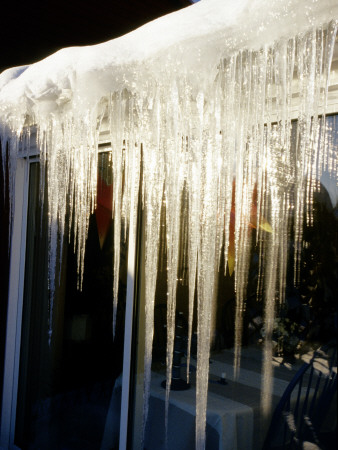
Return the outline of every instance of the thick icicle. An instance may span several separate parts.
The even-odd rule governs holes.
[[[196,101],[191,103],[191,114],[197,119],[197,126],[195,130],[193,127],[194,123],[189,128],[195,131],[195,134],[191,133],[188,143],[189,157],[187,189],[188,189],[189,202],[188,239],[188,254],[189,276],[189,305],[188,328],[187,371],[187,382],[189,382],[189,378],[191,350],[192,332],[195,291],[199,243],[200,239],[200,188],[201,166],[201,160],[199,156],[199,151],[202,139],[203,121],[203,106],[204,98],[202,94],[198,94]]]
[[[144,383],[143,440],[148,411],[150,391],[153,333],[154,327],[154,307],[158,262],[158,253],[161,209],[163,192],[164,176],[165,172],[160,140],[160,100],[158,97],[159,94],[157,90],[153,95],[145,98],[142,107],[141,125],[143,134],[143,169],[145,225],[145,327]]]
[[[113,336],[115,337],[117,307],[118,301],[119,275],[120,263],[120,248],[122,213],[122,182],[124,170],[123,161],[123,152],[124,144],[123,140],[124,136],[124,121],[125,123],[124,109],[126,100],[123,98],[124,92],[119,94],[115,93],[110,100],[109,107],[110,131],[112,151],[113,171],[113,203],[112,207],[114,222],[114,253],[113,270],[114,274],[113,279]]]
[[[174,82],[171,93],[166,93],[167,100],[166,105],[161,112],[161,134],[163,134],[163,138],[165,170],[165,189],[166,211],[167,271],[167,283],[168,287],[167,302],[167,325],[166,378],[166,401],[165,412],[166,434],[167,432],[169,401],[169,396],[171,384],[175,330],[176,302],[180,236],[181,212],[181,197],[183,188],[184,176],[184,153],[185,149],[182,145],[182,136],[179,132],[180,117],[179,96],[177,85]]]
[[[198,296],[198,318],[197,331],[198,335],[197,356],[197,370],[198,376],[196,380],[196,449],[205,449],[205,434],[209,368],[210,340],[211,310],[212,306],[214,286],[216,246],[217,203],[216,203],[218,183],[217,175],[217,160],[207,128],[203,128],[202,145],[200,151],[201,165],[200,220],[200,239],[198,257],[197,292]]]

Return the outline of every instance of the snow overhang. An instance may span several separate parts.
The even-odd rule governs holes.
[[[6,70],[0,76],[0,107],[2,120],[9,121],[15,117],[26,115],[57,114],[71,108],[78,113],[93,108],[107,93],[126,89],[133,91],[148,89],[150,84],[161,82],[166,78],[188,76],[190,84],[199,90],[207,90],[215,78],[220,60],[241,49],[256,49],[273,44],[276,40],[287,39],[314,27],[318,27],[338,18],[338,5],[335,0],[317,1],[270,1],[268,7],[265,0],[240,0],[236,2],[229,0],[203,0],[191,6],[153,21],[122,37],[94,46],[65,48],[35,64]]]

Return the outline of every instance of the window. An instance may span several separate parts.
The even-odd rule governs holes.
[[[187,380],[188,308],[189,289],[188,284],[189,265],[185,258],[184,235],[187,231],[185,224],[185,212],[181,211],[181,243],[176,302],[176,323],[172,377],[172,389],[170,393],[167,436],[165,428],[165,398],[167,322],[167,267],[165,205],[165,200],[162,205],[158,271],[154,311],[154,330],[148,418],[142,443],[145,400],[143,395],[145,371],[144,363],[145,317],[144,265],[145,251],[142,244],[140,251],[140,264],[137,338],[133,394],[131,448],[164,449],[166,437],[169,449],[184,448],[195,448],[196,362],[197,324],[195,299],[189,386]],[[261,448],[265,435],[265,424],[261,414],[261,379],[263,347],[265,332],[263,325],[264,308],[261,289],[258,285],[259,259],[259,244],[256,240],[256,230],[252,227],[252,240],[246,304],[243,320],[243,341],[241,369],[239,379],[235,378],[233,364],[234,329],[236,304],[233,274],[229,273],[226,261],[222,258],[215,290],[213,311],[211,319],[211,339],[212,345],[210,358],[206,437],[206,448]],[[274,355],[273,362],[275,382],[272,397],[274,406],[308,352],[335,337],[337,316],[337,261],[338,257],[337,220],[338,192],[334,181],[325,172],[313,202],[313,224],[304,225],[299,282],[294,287],[294,238],[291,226],[294,212],[291,207],[288,234],[289,257],[287,267],[288,271],[285,302],[278,308],[273,334]],[[325,118],[329,131],[327,137],[336,149],[338,144],[338,115],[332,115]],[[185,191],[183,210],[187,207],[188,196]],[[271,218],[266,216],[266,230]],[[297,143],[293,138],[292,145],[296,148]],[[293,121],[293,131],[298,124]]]

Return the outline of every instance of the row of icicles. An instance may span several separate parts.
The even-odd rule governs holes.
[[[272,377],[272,329],[277,301],[283,303],[291,221],[294,221],[295,264],[295,281],[300,255],[304,212],[310,224],[313,195],[322,171],[330,169],[333,176],[337,175],[336,156],[329,144],[329,134],[319,117],[325,112],[331,63],[337,25],[335,21],[327,26],[255,51],[242,51],[220,61],[217,77],[207,91],[201,92],[192,87],[187,77],[172,78],[168,68],[168,78],[149,85],[149,90],[140,94],[125,90],[111,94],[100,102],[96,110],[80,117],[73,111],[52,118],[36,117],[41,169],[48,179],[49,235],[49,283],[51,295],[51,315],[54,292],[67,216],[75,233],[75,250],[78,256],[79,286],[82,282],[85,245],[90,215],[96,206],[98,146],[101,123],[108,127],[112,154],[114,241],[114,281],[113,296],[115,329],[120,259],[120,242],[122,226],[128,227],[131,215],[137,216],[138,187],[141,183],[145,226],[145,344],[144,367],[144,425],[147,419],[150,390],[155,294],[158,267],[161,208],[165,199],[167,262],[167,363],[166,418],[167,422],[174,344],[177,283],[181,247],[185,248],[184,258],[188,263],[189,304],[187,364],[189,368],[195,292],[197,288],[197,332],[198,338],[196,392],[196,449],[205,449],[205,435],[212,311],[215,300],[215,285],[222,255],[235,279],[236,301],[235,336],[235,373],[240,369],[242,322],[245,303],[252,238],[251,228],[256,228],[256,239],[260,249],[260,274],[259,289],[264,293],[266,334],[262,390],[263,414],[269,414]],[[10,165],[13,181],[16,157],[20,154],[18,134],[7,136],[2,141],[4,159],[7,139],[11,148]],[[298,125],[291,125],[295,94],[298,93]],[[52,327],[52,314],[50,320],[50,339]],[[185,226],[182,231],[182,210]]]

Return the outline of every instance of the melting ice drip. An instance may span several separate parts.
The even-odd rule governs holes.
[[[164,199],[166,207],[166,237],[168,261],[167,362],[166,419],[168,413],[175,324],[175,310],[180,241],[186,242],[189,271],[189,330],[188,361],[189,365],[195,288],[197,284],[197,327],[198,337],[196,395],[196,449],[205,448],[205,435],[212,311],[214,304],[214,289],[223,249],[226,262],[229,245],[233,245],[236,298],[235,349],[235,370],[239,371],[243,312],[245,305],[251,243],[250,224],[253,218],[257,225],[257,242],[261,242],[260,281],[265,297],[265,327],[268,338],[265,343],[262,394],[263,409],[268,413],[272,375],[272,331],[276,302],[283,302],[288,254],[287,247],[292,211],[295,223],[295,280],[299,263],[304,210],[310,224],[313,195],[323,170],[330,170],[333,176],[337,175],[336,155],[332,148],[332,140],[324,124],[329,75],[337,27],[336,21],[329,25],[279,42],[256,51],[243,50],[219,61],[218,72],[213,84],[200,90],[192,86],[188,77],[169,76],[156,83],[149,82],[147,90],[135,92],[123,89],[108,96],[91,113],[77,121],[70,115],[38,120],[38,142],[43,178],[46,173],[49,216],[49,279],[51,295],[51,315],[58,261],[66,228],[74,227],[80,286],[82,281],[85,245],[90,214],[95,206],[97,179],[97,146],[102,116],[108,118],[112,150],[114,239],[114,281],[119,279],[119,246],[122,224],[128,225],[131,214],[135,216],[138,209],[129,210],[132,202],[137,205],[138,192],[131,180],[133,174],[140,177],[142,160],[142,198],[145,215],[145,291],[144,424],[147,418],[150,387],[155,293],[158,263],[161,208]],[[2,148],[4,157],[7,140],[11,150],[10,163],[14,168],[19,149],[20,135],[3,130]],[[293,137],[291,122],[293,106],[293,95],[299,93],[298,122]],[[115,326],[118,291],[118,283],[114,282],[113,294]],[[260,225],[264,216],[272,227],[269,234]],[[181,210],[188,220],[188,226],[181,230]],[[67,207],[72,224],[65,224]],[[296,150],[291,145],[292,136]],[[235,212],[232,207],[234,195]]]

